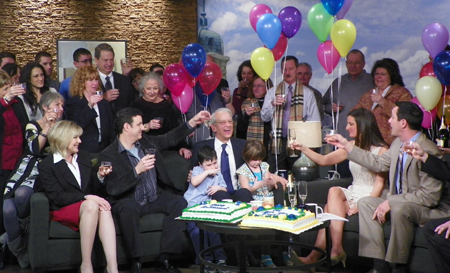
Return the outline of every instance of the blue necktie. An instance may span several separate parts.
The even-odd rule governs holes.
[[[226,151],[227,144],[222,144],[221,163],[221,172],[223,176],[227,186],[227,191],[230,195],[234,193],[234,190],[231,178],[229,162],[228,154]]]
[[[105,81],[105,91],[107,91],[113,89],[112,84],[110,80],[110,77],[108,76],[106,76]]]

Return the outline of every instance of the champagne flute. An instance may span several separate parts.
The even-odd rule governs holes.
[[[297,155],[296,155],[292,145],[293,145],[293,144],[296,140],[296,132],[294,128],[289,128],[289,145],[292,151],[290,156],[288,157],[297,157]]]
[[[298,189],[298,191],[297,189],[299,197],[302,201],[302,206],[304,206],[306,198],[307,198],[307,193],[308,195],[307,188],[307,182],[305,181],[299,181],[297,185]]]
[[[296,206],[297,202],[297,188],[294,183],[288,183],[286,186],[286,190],[290,204],[290,207],[293,208]]]

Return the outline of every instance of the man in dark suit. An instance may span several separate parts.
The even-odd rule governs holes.
[[[186,223],[175,221],[176,217],[180,216],[187,203],[183,197],[183,190],[175,188],[165,167],[160,151],[175,145],[183,138],[191,133],[198,124],[210,119],[209,113],[205,111],[200,112],[186,123],[163,135],[155,136],[143,135],[142,131],[144,130],[141,111],[134,108],[124,108],[117,113],[116,120],[116,128],[118,132],[118,138],[100,154],[99,160],[112,162],[113,172],[105,178],[105,182],[108,198],[112,205],[112,212],[118,219],[119,225],[124,235],[127,249],[132,260],[131,272],[141,272],[140,258],[144,253],[142,244],[140,240],[139,221],[142,216],[153,213],[164,213],[162,236],[160,244],[160,267],[155,270],[158,272],[181,272],[169,263],[170,255],[180,253],[179,241]],[[156,149],[156,154],[146,154],[150,148]]]
[[[94,54],[95,60],[102,84],[102,88],[104,92],[104,99],[110,102],[114,113],[117,113],[119,110],[129,106],[133,99],[133,88],[130,79],[126,76],[113,71],[115,63],[114,62],[115,54],[113,49],[108,43],[103,43],[96,46]]]
[[[193,155],[191,159],[191,163],[192,167],[198,165],[198,160],[197,156],[200,148],[206,145],[213,147],[215,149],[218,156],[218,163],[225,180],[227,183],[227,192],[220,191],[213,195],[213,199],[219,200],[228,199],[232,199],[235,201],[249,202],[253,200],[251,192],[247,189],[238,189],[238,178],[236,174],[236,170],[245,163],[243,159],[242,154],[246,141],[241,139],[233,138],[233,125],[232,114],[230,110],[226,108],[219,108],[212,114],[211,121],[211,128],[215,134],[215,138],[196,143],[193,149]],[[275,185],[274,192],[275,204],[283,204],[284,192],[282,184],[286,184],[286,180],[280,177],[273,175]],[[228,166],[224,166],[222,161],[225,156],[228,160]],[[231,181],[227,181],[226,176],[230,176]]]

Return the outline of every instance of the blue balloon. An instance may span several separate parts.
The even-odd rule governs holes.
[[[195,92],[202,106],[205,107],[209,106],[217,93],[215,89],[211,94],[207,95],[204,93],[199,83],[198,82],[195,86]]]
[[[256,26],[256,30],[259,37],[266,47],[271,50],[274,48],[277,43],[279,38],[282,31],[282,26],[281,22],[277,16],[271,13],[268,13],[261,16],[257,22]]]
[[[183,50],[181,58],[182,58],[182,62],[186,70],[191,76],[195,78],[198,77],[203,69],[206,62],[206,52],[202,45],[201,45],[197,43],[191,43],[186,46]]]
[[[333,16],[335,16],[341,9],[345,1],[346,0],[321,0],[322,3],[327,12]]]
[[[435,58],[433,62],[433,68],[437,79],[444,85],[450,85],[450,51],[441,51],[443,52],[438,53]]]

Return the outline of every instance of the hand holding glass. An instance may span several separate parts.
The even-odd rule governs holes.
[[[297,155],[296,156],[295,152],[293,148],[293,145],[296,140],[296,133],[295,129],[291,128],[289,130],[289,145],[292,151],[291,155],[289,156],[292,157],[296,157]]]
[[[102,161],[100,166],[99,171],[105,174],[110,174],[108,173],[112,172],[112,167],[111,162],[107,161]]]

